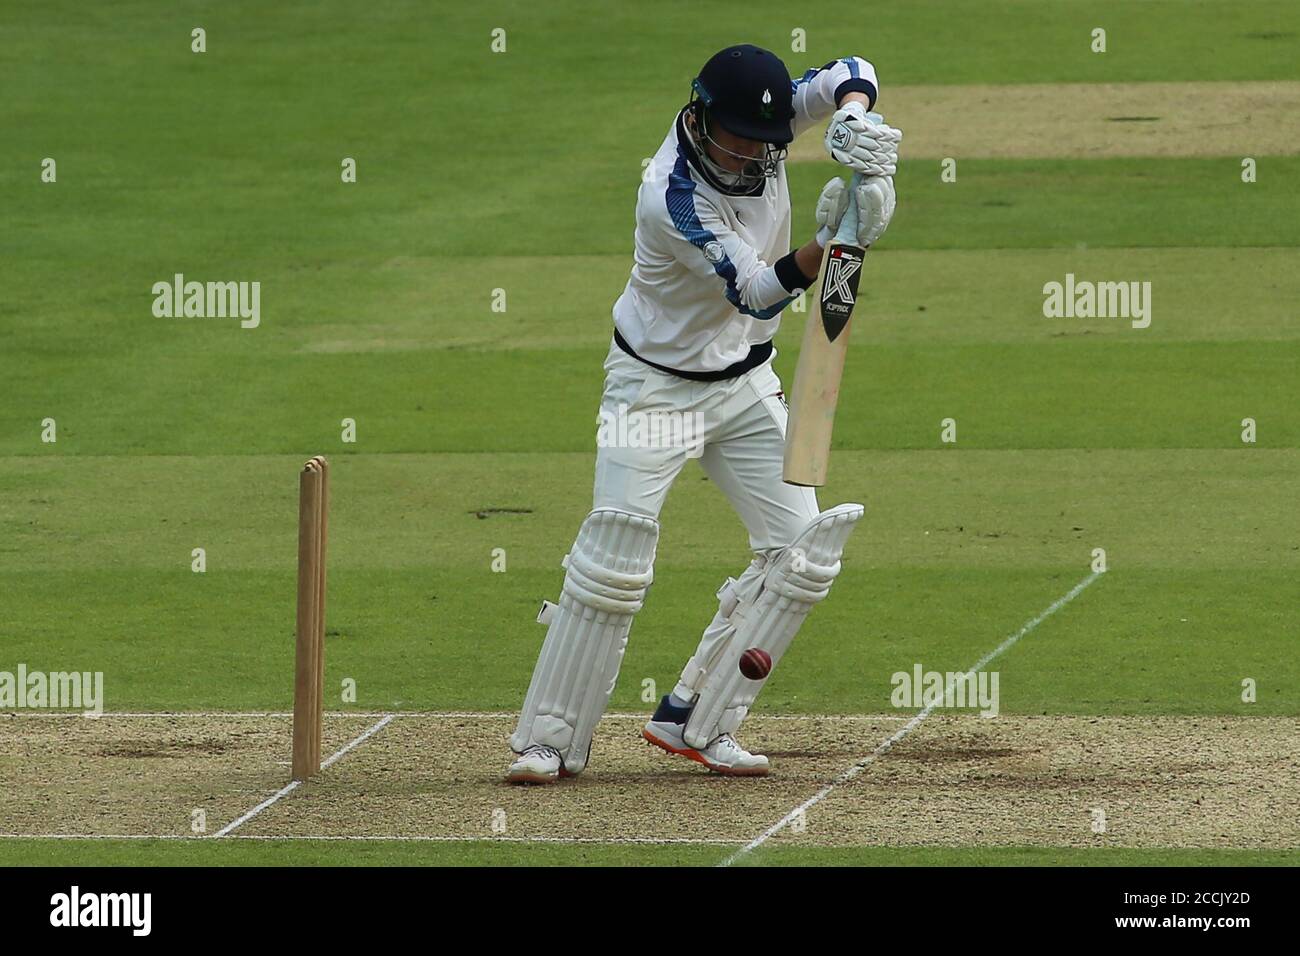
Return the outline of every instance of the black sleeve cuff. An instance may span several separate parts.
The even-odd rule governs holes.
[[[810,287],[816,281],[815,277],[810,278],[804,275],[796,263],[795,252],[792,251],[774,263],[775,275],[785,290],[793,295]]]
[[[868,96],[870,103],[869,109],[874,106],[877,96],[877,90],[871,82],[862,78],[850,78],[841,83],[836,89],[834,96],[837,107],[848,92],[859,92],[864,93]]]

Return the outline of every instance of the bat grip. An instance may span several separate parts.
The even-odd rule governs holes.
[[[856,192],[857,188],[865,179],[862,173],[854,173],[850,182],[850,200],[834,239],[837,244],[843,244],[856,245],[859,216],[857,206]]]

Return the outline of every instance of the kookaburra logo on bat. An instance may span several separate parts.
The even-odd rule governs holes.
[[[834,341],[846,325],[853,311],[863,258],[861,254],[851,248],[839,247],[832,250],[828,258],[823,284],[821,299],[822,322],[829,340]]]

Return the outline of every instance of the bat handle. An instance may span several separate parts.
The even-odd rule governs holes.
[[[850,182],[850,201],[841,222],[834,241],[839,244],[856,245],[859,216],[857,207],[856,192],[857,187],[865,180],[862,173],[854,173]]]

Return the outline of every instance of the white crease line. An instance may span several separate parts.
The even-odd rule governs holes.
[[[343,756],[358,745],[368,739],[384,727],[388,725],[393,719],[392,715],[387,715],[356,738],[321,763],[322,771],[336,762]]]
[[[299,787],[301,781],[293,780],[279,791],[244,814],[214,834],[210,838],[220,838],[225,837],[236,828],[254,817]]]
[[[734,840],[709,838],[615,837],[595,837],[499,836],[485,837],[417,834],[411,835],[262,835],[235,834],[224,838],[228,840],[306,842],[321,841],[344,842],[399,842],[476,843],[492,842],[513,843],[594,844],[692,845],[733,846]],[[155,840],[199,842],[215,838],[198,835],[176,834],[40,834],[0,833],[0,839],[63,840]]]
[[[853,765],[846,771],[753,840],[718,864],[723,867],[729,866],[746,854],[757,848],[831,793],[836,787],[850,781],[909,734],[927,718],[942,698],[927,705],[894,734],[881,743],[876,749]],[[1032,631],[1045,619],[1067,604],[1099,577],[1101,573],[1094,571],[1064,595],[981,658],[967,671],[966,675],[974,675]]]
[[[298,788],[300,781],[294,780],[268,798],[212,835],[212,839],[225,837],[234,830]],[[322,770],[330,766],[352,749],[379,731],[393,720],[393,715],[387,715],[321,763]]]
[[[0,711],[0,717],[101,719],[113,718],[292,718],[292,712],[245,711],[106,712],[90,718],[79,711]],[[518,718],[518,712],[439,711],[373,712],[326,711],[324,718],[352,717],[359,718],[389,717],[397,719]],[[899,721],[908,719],[895,715],[873,714],[759,714],[751,715],[754,720],[796,720]],[[635,713],[606,713],[601,719],[648,719],[651,711]]]

